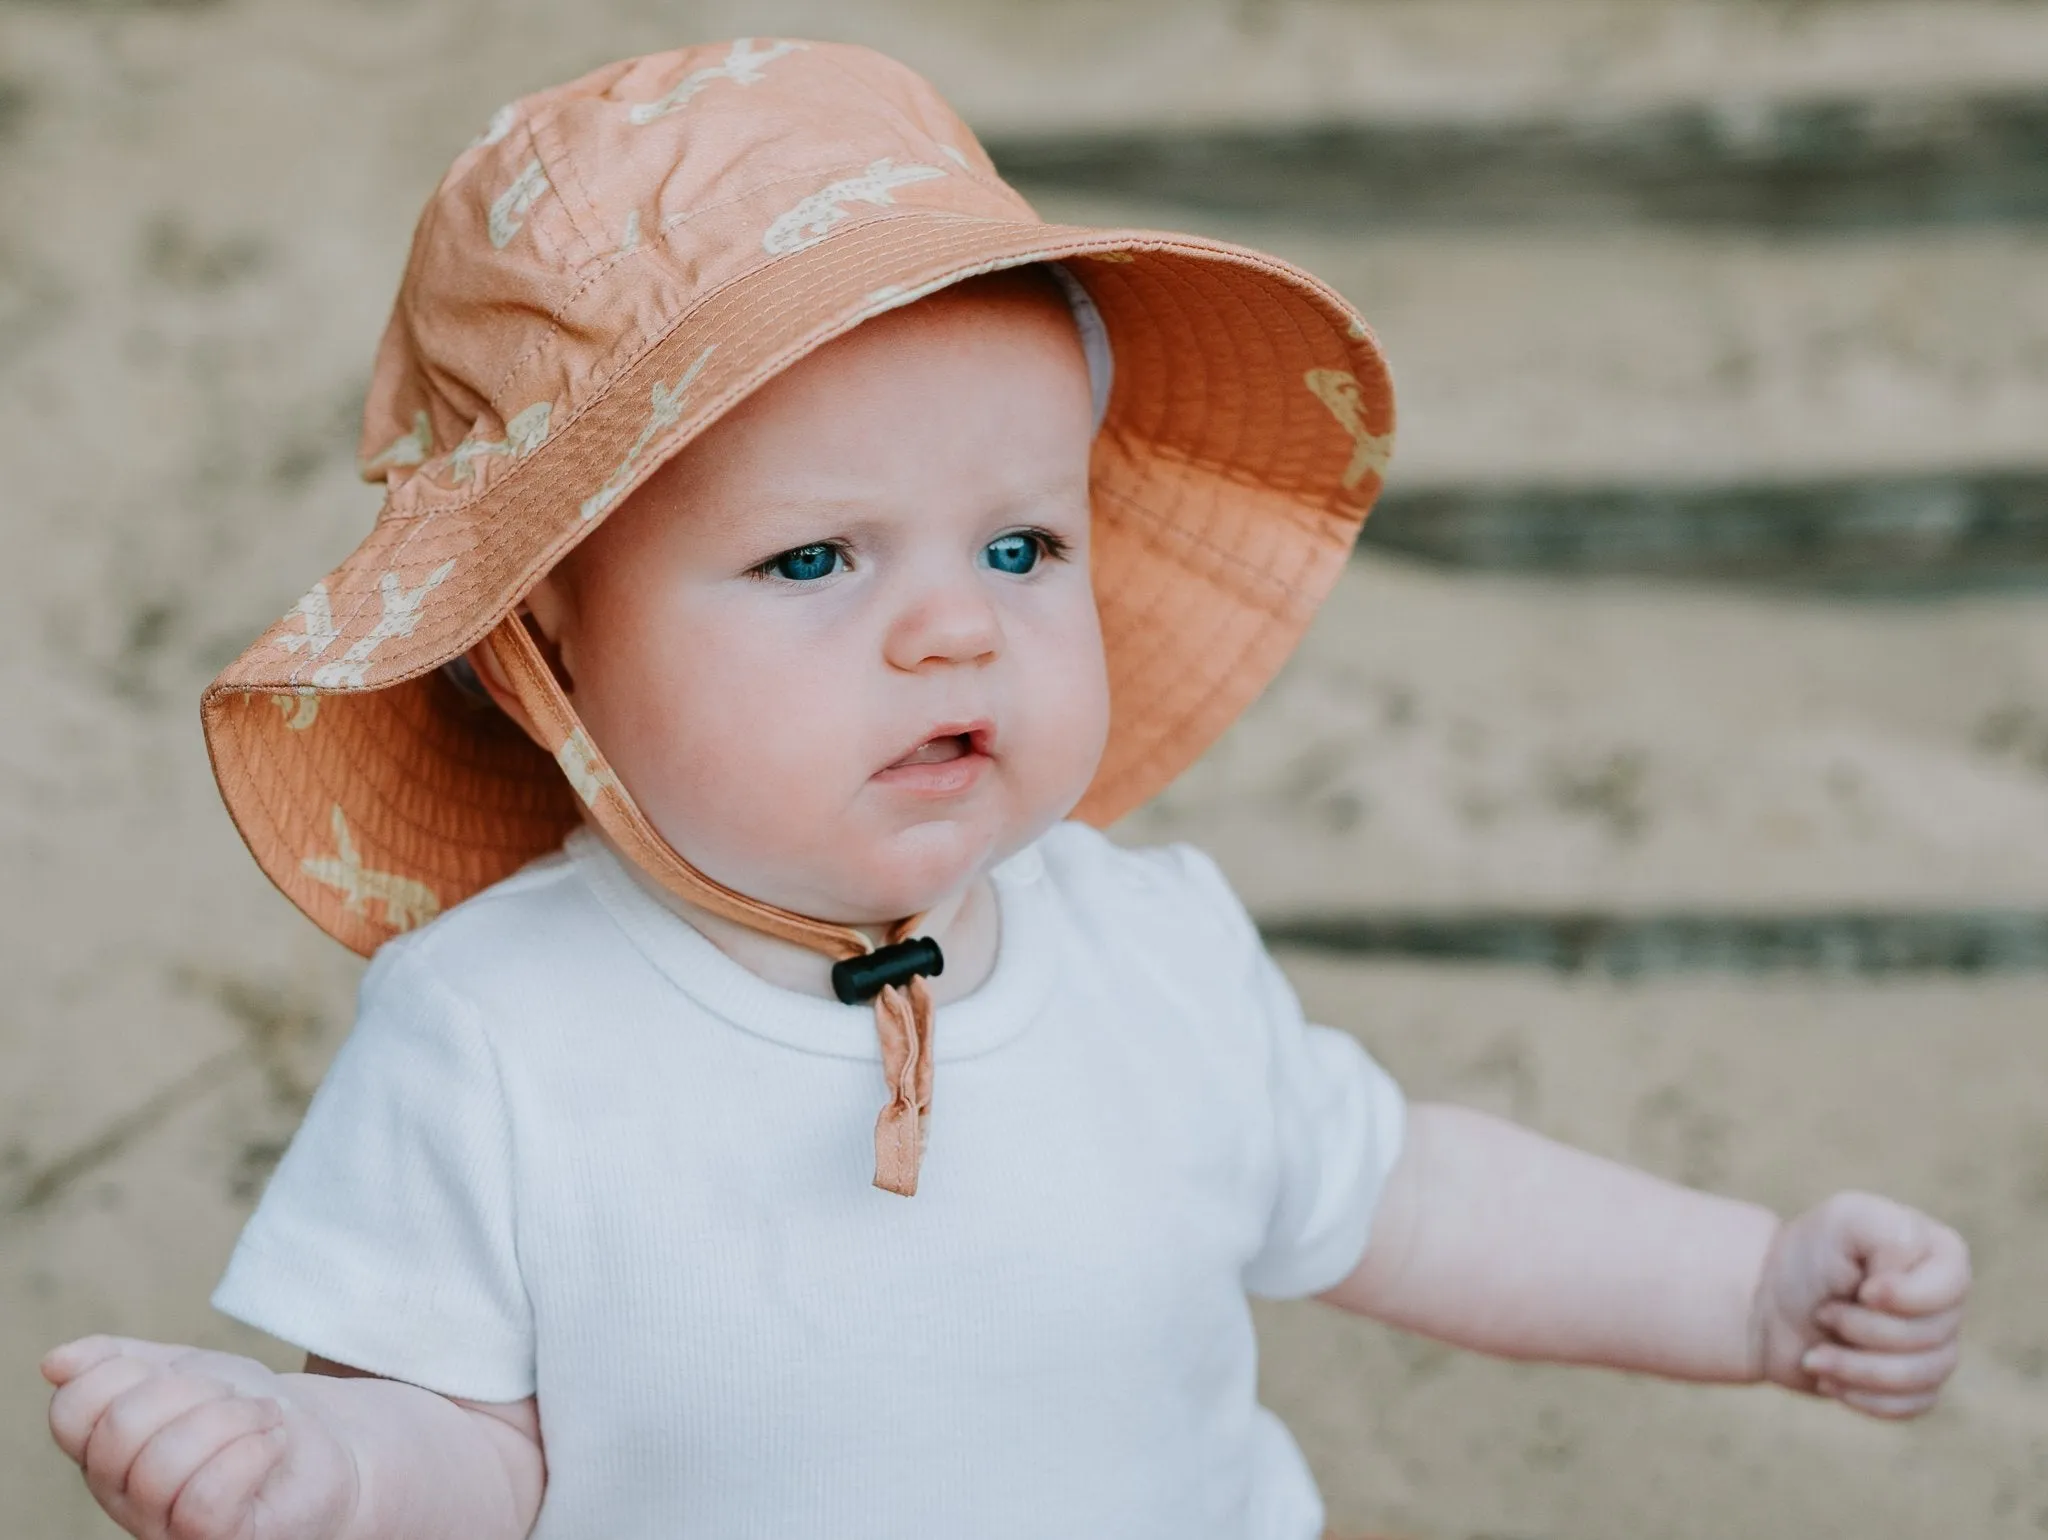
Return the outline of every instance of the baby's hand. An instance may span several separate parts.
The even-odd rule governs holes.
[[[1971,1276],[1967,1245],[1954,1230],[1917,1211],[1881,1197],[1853,1192],[1838,1194],[1781,1227],[1765,1260],[1753,1305],[1752,1328],[1762,1377],[1798,1390],[1833,1397],[1871,1416],[1906,1419],[1930,1410],[1957,1361],[1957,1337]]]
[[[287,1381],[253,1360],[228,1354],[109,1336],[90,1336],[54,1349],[42,1360],[42,1374],[56,1388],[48,1415],[55,1441],[81,1467],[91,1493],[117,1524],[141,1540],[333,1540],[344,1532],[358,1500],[357,1471],[348,1449],[313,1411],[293,1398]]]

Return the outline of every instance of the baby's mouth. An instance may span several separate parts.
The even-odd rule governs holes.
[[[972,734],[964,732],[933,737],[887,767],[893,769],[917,765],[946,763],[965,756],[973,750]]]
[[[963,792],[973,785],[993,762],[995,731],[993,722],[979,720],[966,722],[940,722],[927,737],[876,773],[883,783],[928,794],[947,795]]]

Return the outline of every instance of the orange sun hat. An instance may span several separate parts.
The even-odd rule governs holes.
[[[555,687],[515,612],[532,585],[669,457],[760,384],[861,321],[979,272],[1062,260],[1100,313],[1116,369],[1091,464],[1094,571],[1113,710],[1107,752],[1076,816],[1103,825],[1145,801],[1188,766],[1272,679],[1328,591],[1380,486],[1394,423],[1391,388],[1378,347],[1357,312],[1323,283],[1272,256],[1184,234],[1046,224],[999,177],[974,136],[927,82],[896,62],[855,45],[744,39],[627,59],[505,106],[454,163],[423,211],[365,404],[361,468],[387,495],[366,540],[212,682],[201,703],[205,735],[225,804],[263,871],[319,926],[364,954],[558,846],[587,808],[634,859],[699,903],[838,956],[867,947],[859,934],[767,909],[688,870],[643,823]],[[440,670],[487,638],[555,750],[552,759],[507,717],[469,697]]]

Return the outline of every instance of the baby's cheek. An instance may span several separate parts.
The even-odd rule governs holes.
[[[807,822],[807,803],[821,793],[819,746],[840,737],[831,700],[809,699],[801,683],[726,673],[709,666],[696,680],[609,703],[620,742],[631,744],[631,764],[620,764],[649,817],[681,852],[714,865],[728,848],[744,851],[789,840]]]
[[[1036,761],[1032,779],[1042,786],[1042,794],[1056,800],[1063,796],[1070,807],[1092,780],[1107,741],[1110,707],[1106,668],[1092,599],[1084,606],[1077,605],[1041,636],[1019,672],[1028,703],[1027,713]]]
[[[689,801],[698,818],[751,831],[757,841],[789,839],[845,801],[845,785],[854,775],[855,746],[863,739],[850,720],[851,702],[827,689],[800,682],[721,702],[722,709],[701,713],[678,732],[674,752],[688,767]]]
[[[1036,797],[1052,809],[1052,818],[1064,817],[1092,783],[1103,756],[1108,724],[1107,692],[1092,680],[1076,679],[1070,692],[1058,704],[1058,712],[1048,729],[1049,743],[1034,782]]]

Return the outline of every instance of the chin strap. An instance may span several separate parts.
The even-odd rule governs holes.
[[[648,821],[591,740],[521,616],[515,613],[499,623],[486,640],[509,686],[601,830],[646,874],[681,900],[733,922],[826,955],[841,964],[878,953],[862,932],[762,903],[704,875],[676,852]],[[925,917],[917,914],[897,922],[889,928],[886,949],[901,965],[867,969],[835,967],[835,986],[844,998],[872,998],[889,1099],[877,1119],[874,1186],[905,1196],[915,1195],[932,1091],[931,1038],[933,1007],[925,973],[939,971],[938,948],[928,941],[906,945]]]

